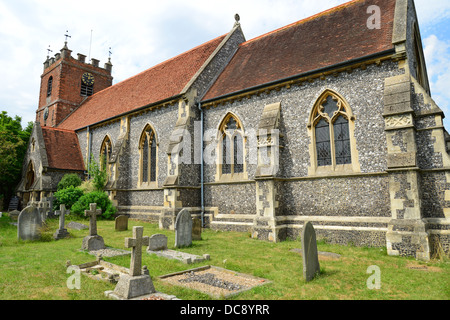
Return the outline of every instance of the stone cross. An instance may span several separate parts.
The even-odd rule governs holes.
[[[65,222],[65,215],[70,214],[70,210],[66,210],[65,205],[63,204],[60,205],[60,210],[55,211],[55,215],[59,215],[59,228],[55,233],[53,238],[57,240],[62,239],[68,236],[69,236],[68,230],[64,228]]]
[[[96,209],[97,204],[95,203],[90,203],[90,210],[85,210],[85,216],[89,216],[90,218],[89,230],[89,234],[90,236],[94,236],[97,235],[97,216],[102,214],[102,210],[100,209]]]
[[[133,226],[133,238],[125,238],[125,248],[132,248],[132,251],[130,267],[130,276],[141,276],[142,252],[142,246],[149,246],[149,237],[143,237],[143,226]]]
[[[70,210],[66,210],[65,204],[61,204],[60,206],[60,210],[55,211],[55,215],[59,215],[59,229],[64,229],[65,221],[65,215],[70,214]]]

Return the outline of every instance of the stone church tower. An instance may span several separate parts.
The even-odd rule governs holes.
[[[443,124],[444,112],[432,100],[414,0],[354,0],[250,40],[246,40],[237,15],[231,31],[112,86],[111,65],[109,60],[102,69],[94,58],[89,65],[82,54],[75,60],[66,45],[59,53],[45,62],[35,126],[24,162],[22,178],[17,191],[24,205],[51,197],[64,173],[73,172],[85,177],[85,163],[92,157],[97,161],[103,156],[108,174],[106,191],[120,213],[138,219],[157,222],[161,228],[172,229],[178,213],[185,207],[208,228],[249,232],[253,238],[274,242],[297,238],[308,220],[313,224],[318,236],[332,243],[387,247],[388,254],[414,257],[427,261],[439,248],[450,253],[450,156],[448,146],[449,136]]]

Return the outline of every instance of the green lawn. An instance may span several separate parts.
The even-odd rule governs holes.
[[[258,287],[233,297],[230,299],[265,300],[410,300],[448,300],[450,296],[450,262],[448,258],[441,261],[435,260],[429,263],[419,262],[414,259],[387,256],[385,248],[363,248],[352,246],[329,245],[323,242],[318,243],[318,250],[341,254],[340,260],[320,259],[321,275],[312,281],[307,283],[303,280],[301,255],[289,250],[302,247],[299,240],[273,243],[251,239],[248,233],[220,232],[207,229],[203,232],[201,241],[194,241],[192,246],[182,251],[200,255],[210,254],[211,258],[210,262],[187,265],[177,261],[143,253],[143,265],[147,265],[157,291],[174,295],[183,300],[212,299],[208,296],[196,291],[163,283],[156,277],[209,264],[271,280],[272,283]],[[58,226],[58,220],[50,220],[40,241],[28,242],[17,240],[17,228],[9,224],[9,217],[4,215],[0,220],[0,300],[53,300],[96,300],[105,299],[103,291],[114,290],[115,285],[91,279],[82,274],[81,289],[70,290],[67,286],[67,281],[71,274],[67,274],[66,261],[70,260],[75,265],[95,260],[96,258],[80,250],[83,237],[88,234],[88,230],[70,230],[71,238],[55,241],[52,237]],[[113,221],[98,221],[98,233],[104,238],[106,246],[124,249],[124,237],[132,237],[132,226],[144,226],[144,235],[149,236],[158,233],[162,233],[168,236],[169,249],[174,245],[174,231],[160,230],[157,224],[129,220],[129,231],[115,232]],[[367,273],[368,266],[379,266],[381,273],[381,289],[370,291],[367,287],[367,279],[372,275]],[[129,267],[130,257],[104,258],[116,264]],[[88,224],[88,220],[79,222]]]

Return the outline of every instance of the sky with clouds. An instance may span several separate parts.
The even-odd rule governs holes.
[[[69,35],[68,44],[74,58],[78,52],[100,60],[100,67],[107,61],[111,47],[114,84],[205,42],[229,32],[234,24],[234,15],[239,12],[241,25],[247,40],[346,2],[347,0],[168,0],[89,1],[85,0],[70,1],[64,0],[0,0],[0,111],[7,111],[10,116],[20,115],[23,126],[29,121],[34,121],[38,102],[40,79],[49,48],[51,57],[63,47],[67,29]],[[433,99],[448,117],[443,121],[446,128],[450,133],[450,0],[415,0]]]

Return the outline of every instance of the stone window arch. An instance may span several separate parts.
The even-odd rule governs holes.
[[[334,172],[360,172],[354,136],[354,126],[355,118],[349,105],[343,97],[334,91],[326,89],[319,97],[316,101],[311,112],[308,125],[309,134],[311,138],[310,151],[311,164],[309,171],[309,175]]]
[[[110,137],[106,135],[101,145],[100,154],[100,167],[102,170],[106,168],[106,171],[108,175],[108,178],[110,175],[110,168],[109,164],[111,157],[112,149],[112,145]]]
[[[224,117],[219,126],[218,133],[219,134],[218,141],[219,141],[218,145],[217,180],[241,180],[246,178],[245,147],[245,136],[242,123],[236,115],[230,112]]]
[[[158,160],[157,153],[158,155],[158,144],[156,132],[153,127],[148,123],[143,130],[140,137],[139,144],[139,152],[140,156],[139,165],[139,178],[138,182],[139,186],[146,187],[157,187],[157,182]]]

